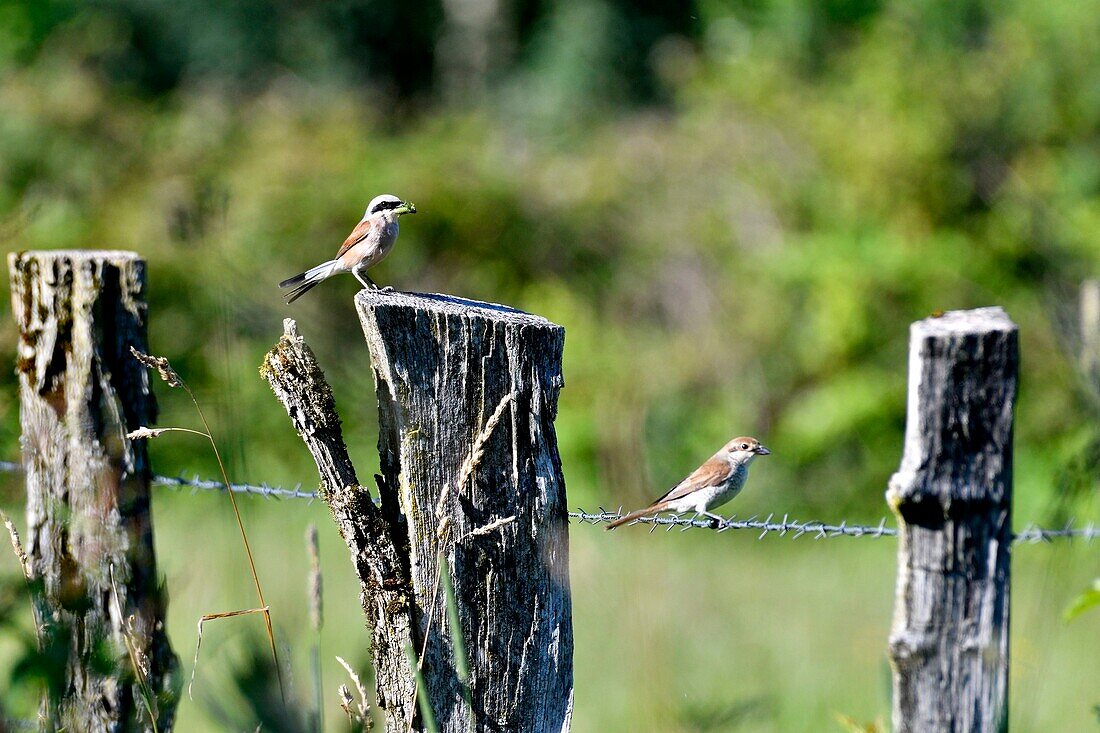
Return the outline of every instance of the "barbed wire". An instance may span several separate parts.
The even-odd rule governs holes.
[[[816,539],[839,537],[897,537],[898,528],[886,524],[887,520],[883,517],[877,525],[854,524],[843,520],[838,524],[830,524],[819,521],[803,521],[792,519],[785,513],[780,520],[774,512],[762,519],[757,515],[744,519],[737,519],[737,514],[721,520],[696,516],[674,515],[661,515],[634,520],[640,524],[650,524],[650,533],[663,526],[667,532],[679,527],[683,531],[695,528],[707,528],[720,533],[730,530],[759,530],[758,540],[772,533],[782,536],[790,534],[793,539],[807,534]],[[1050,542],[1056,539],[1084,539],[1090,542],[1100,537],[1100,528],[1090,522],[1083,527],[1075,527],[1071,521],[1060,528],[1053,529],[1031,524],[1012,536],[1015,543],[1027,543]],[[570,517],[582,523],[600,524],[613,522],[623,515],[621,508],[617,511],[609,511],[601,507],[599,513],[590,513],[580,509],[569,513]]]
[[[663,526],[665,531],[699,529],[710,529],[719,533],[734,530],[751,530],[759,533],[757,539],[762,539],[768,535],[789,536],[793,539],[806,535],[816,539],[840,537],[897,537],[898,528],[887,525],[886,517],[874,525],[851,523],[844,520],[837,525],[815,520],[803,521],[791,518],[785,513],[780,520],[774,512],[761,519],[758,514],[742,520],[735,515],[723,519],[675,514],[638,518],[635,523],[650,525],[650,533]],[[1100,537],[1100,528],[1091,522],[1082,527],[1074,526],[1072,519],[1060,528],[1044,528],[1032,523],[1012,535],[1015,544],[1032,544],[1060,539],[1083,539],[1090,542]],[[259,496],[269,499],[304,499],[310,504],[319,497],[317,491],[303,491],[301,482],[291,489],[263,483],[231,483],[230,488],[234,493]],[[152,484],[179,491],[190,489],[192,494],[203,492],[224,492],[227,486],[221,481],[204,479],[181,472],[177,477],[154,475]],[[606,524],[623,517],[622,507],[613,512],[601,507],[598,512],[588,512],[581,508],[569,512],[567,516],[581,524]],[[22,464],[0,460],[0,472],[23,472]]]
[[[823,522],[802,522],[785,513],[782,519],[777,519],[773,513],[762,519],[757,515],[744,519],[738,519],[736,514],[720,520],[710,517],[686,516],[682,514],[665,514],[635,519],[638,524],[648,524],[650,532],[656,532],[658,527],[664,527],[665,532],[670,532],[678,526],[683,533],[688,529],[713,529],[720,534],[731,529],[756,529],[761,535],[756,539],[762,539],[772,533],[782,536],[790,534],[793,539],[809,534],[815,539],[824,539],[830,537],[898,537],[898,528],[887,526],[886,516],[876,525],[852,524],[845,522],[838,524],[827,524]],[[578,510],[568,515],[581,523],[602,524],[613,522],[623,515],[623,510],[611,513],[601,506],[598,512],[594,513]]]
[[[231,483],[230,488],[235,493],[260,496],[270,499],[304,499],[311,503],[318,498],[318,493],[314,491],[303,491],[301,482],[291,489],[270,485],[265,482],[260,484],[236,483]],[[202,479],[197,476],[188,478],[184,472],[175,477],[156,475],[152,478],[152,484],[179,490],[190,488],[192,494],[202,491],[211,491],[224,492],[226,488],[224,483],[220,481]]]
[[[897,535],[897,527],[887,526],[885,517],[876,525],[853,524],[843,520],[840,524],[829,524],[818,521],[803,521],[792,519],[785,513],[780,521],[773,513],[762,519],[758,515],[745,519],[737,519],[736,515],[721,520],[710,518],[680,514],[672,514],[640,518],[634,521],[640,524],[650,524],[650,533],[663,526],[667,532],[677,528],[683,531],[695,528],[709,528],[719,533],[731,530],[752,530],[760,532],[758,539],[762,539],[770,533],[775,533],[782,537],[790,533],[793,539],[807,534],[816,539],[821,539],[841,536],[856,537],[892,537]],[[623,515],[622,510],[609,511],[601,507],[599,513],[590,513],[580,509],[569,513],[570,517],[582,523],[600,524],[613,522]]]
[[[231,483],[230,488],[235,493],[260,496],[270,499],[304,499],[311,503],[319,497],[316,491],[303,491],[301,482],[292,489],[269,485],[265,482],[260,484],[238,483]],[[152,484],[177,490],[190,489],[192,494],[211,491],[224,492],[226,487],[222,481],[202,479],[196,475],[189,478],[184,471],[177,476],[154,475],[151,480]],[[24,470],[21,464],[7,461],[0,461],[0,472],[20,473]]]

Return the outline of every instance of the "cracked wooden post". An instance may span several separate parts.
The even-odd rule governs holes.
[[[62,678],[43,701],[42,730],[170,730],[179,690],[178,665],[164,630],[166,599],[159,586],[154,553],[149,488],[151,474],[144,441],[128,441],[126,432],[154,422],[156,408],[145,369],[130,356],[130,346],[147,351],[147,314],[144,261],[134,253],[113,251],[40,251],[8,254],[13,314],[20,331],[17,366],[20,389],[23,463],[26,473],[29,565],[43,640],[67,657]],[[145,705],[158,717],[154,727]],[[142,669],[136,682],[133,660]]]
[[[427,700],[442,732],[521,730],[533,733],[568,730],[572,709],[572,632],[568,569],[568,513],[554,423],[562,380],[563,329],[542,318],[502,306],[442,296],[362,291],[355,297],[375,373],[379,415],[379,446],[383,484],[397,501],[407,531],[417,657],[422,657]],[[440,576],[440,558],[453,582],[458,626],[451,628]],[[458,673],[464,660],[468,669],[468,689]],[[464,648],[468,660],[456,659],[456,646]]]
[[[396,534],[373,502],[369,491],[360,485],[344,442],[333,395],[312,351],[299,334],[294,320],[284,320],[284,335],[266,357],[260,371],[286,408],[294,426],[316,462],[321,478],[320,496],[329,507],[341,535],[348,547],[361,585],[361,602],[370,630],[377,702],[387,731],[408,731],[414,712],[415,677],[406,653],[413,643],[407,562],[403,556],[406,542],[402,534]]]
[[[1018,372],[1018,329],[1000,307],[954,312],[917,322],[911,327],[908,414],[902,465],[892,478],[886,497],[899,522],[898,578],[890,650],[893,673],[893,729],[899,733],[990,733],[1007,730],[1007,713],[1013,425]]]
[[[410,648],[422,662],[423,688],[419,691],[440,731],[568,731],[572,712],[572,640],[565,491],[553,424],[562,377],[563,329],[544,319],[501,306],[441,296],[362,291],[356,298],[375,374],[380,426],[380,511],[366,501],[350,469],[328,479],[331,449],[318,445],[319,437],[339,430],[330,394],[311,355],[289,323],[287,334],[266,359],[263,370],[313,454],[325,478],[323,491],[353,556],[361,582],[376,666],[393,672],[378,675],[377,686],[388,731],[406,731],[410,720],[421,731],[427,723],[414,707],[412,669],[405,660],[402,675],[393,656]],[[447,613],[447,578],[453,582],[456,615]],[[355,505],[338,512],[333,497],[354,497]],[[346,452],[340,439],[336,464],[345,465]]]

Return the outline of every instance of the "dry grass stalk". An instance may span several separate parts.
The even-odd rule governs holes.
[[[337,655],[336,660],[347,672],[352,681],[359,697],[359,701],[355,701],[347,685],[341,685],[338,690],[340,701],[340,706],[353,724],[364,725],[369,723],[369,696],[359,676],[349,664],[341,657]]]
[[[0,510],[0,519],[8,531],[13,550],[20,564],[20,567],[25,579],[29,581],[31,578],[29,560],[27,555],[22,545],[18,531],[14,523],[6,513]]]
[[[159,713],[155,694],[150,691],[148,683],[149,664],[147,658],[134,642],[135,634],[133,630],[134,615],[124,616],[118,593],[114,575],[114,568],[113,563],[109,568],[112,596],[116,612],[120,620],[124,618],[122,637],[132,668],[135,678],[138,683],[141,699],[146,709],[154,733],[158,733],[157,722]]]
[[[258,576],[252,551],[226,469],[209,424],[192,390],[171,366],[167,358],[145,354],[132,347],[130,350],[135,359],[147,367],[157,370],[162,379],[174,388],[182,388],[190,398],[205,430],[199,431],[174,427],[159,429],[160,432],[174,431],[187,432],[203,436],[208,440],[216,459],[232,508],[241,536],[258,599],[260,604],[260,608],[245,612],[238,611],[225,614],[210,614],[199,620],[201,645],[201,627],[204,619],[219,618],[253,612],[262,612],[267,635],[283,702],[287,700],[279,662],[269,608],[265,600]],[[189,691],[189,696],[194,678],[193,669]],[[142,428],[153,433],[153,429]],[[196,648],[196,661],[199,652]]]
[[[201,616],[198,622],[198,635],[194,660],[193,667],[188,686],[188,698],[193,699],[192,690],[196,672],[203,635],[203,624],[209,621],[235,617],[245,615],[256,613],[261,613],[268,619],[269,610],[265,606],[260,608],[246,609],[219,613],[207,614]]]

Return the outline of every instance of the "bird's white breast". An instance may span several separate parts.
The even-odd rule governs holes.
[[[727,480],[715,485],[701,488],[669,504],[669,510],[679,512],[686,512],[690,511],[700,513],[713,510],[731,500],[741,491],[747,477],[749,467],[745,464],[736,464],[731,462],[732,470]]]
[[[399,227],[397,219],[388,221],[378,222],[372,228],[364,244],[368,244],[368,252],[362,260],[362,266],[370,268],[385,258],[392,249],[398,237]]]

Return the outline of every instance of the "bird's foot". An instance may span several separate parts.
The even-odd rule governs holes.
[[[725,518],[713,513],[709,512],[704,512],[705,516],[712,520],[712,528],[716,529],[722,526],[726,522]]]

